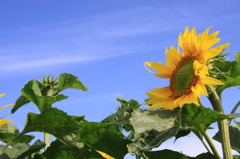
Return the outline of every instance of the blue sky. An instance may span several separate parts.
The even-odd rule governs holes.
[[[58,75],[62,73],[73,73],[90,89],[86,92],[75,90],[69,90],[62,92],[70,98],[54,105],[72,115],[86,115],[86,119],[90,121],[100,121],[115,111],[118,105],[115,97],[122,97],[128,100],[132,98],[142,103],[147,97],[145,93],[152,88],[158,88],[166,86],[168,81],[156,78],[144,69],[143,62],[148,61],[165,61],[165,48],[172,45],[177,46],[177,37],[187,26],[192,27],[196,26],[199,33],[207,28],[213,26],[212,31],[221,31],[219,37],[223,40],[219,43],[232,43],[226,52],[235,53],[240,51],[239,41],[240,37],[240,12],[239,8],[240,4],[239,0],[205,0],[201,1],[179,0],[168,1],[146,0],[74,0],[70,1],[58,0],[46,1],[15,0],[11,1],[0,1],[0,55],[1,65],[0,74],[1,92],[8,95],[1,98],[0,105],[14,103],[19,95],[21,89],[27,81],[36,78],[40,79],[47,74]],[[14,114],[7,117],[15,120],[12,123],[21,129],[24,125],[26,114],[30,111],[37,113],[37,109],[31,104],[21,109]],[[223,101],[227,113],[239,99],[240,94],[235,87],[226,91]],[[203,150],[184,150],[179,146],[181,151],[194,156]],[[234,60],[234,54],[229,56],[229,60]],[[6,114],[9,110],[5,110],[1,112]],[[181,140],[186,144],[191,142]]]

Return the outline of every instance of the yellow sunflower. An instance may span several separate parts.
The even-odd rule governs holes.
[[[105,153],[100,151],[97,151],[98,153],[102,155],[105,159],[112,159],[114,158]]]
[[[5,120],[0,120],[0,127],[9,122],[13,120],[9,120],[7,119]],[[14,104],[11,104],[7,105],[0,107],[0,109],[6,108],[7,107],[12,105]],[[0,94],[0,97],[4,96],[6,94]]]
[[[145,103],[148,105],[152,105],[148,108],[151,110],[157,108],[167,109],[172,110],[175,108],[180,107],[187,103],[193,103],[199,106],[199,99],[201,94],[208,95],[205,85],[220,85],[225,84],[220,81],[214,78],[208,76],[209,74],[208,69],[206,65],[208,60],[216,56],[221,53],[224,49],[231,44],[223,44],[215,47],[211,47],[220,41],[220,38],[216,38],[219,32],[219,31],[213,33],[209,35],[210,28],[206,29],[203,33],[197,35],[195,27],[190,32],[187,26],[184,33],[179,35],[179,50],[172,46],[171,45],[170,50],[166,49],[166,65],[164,65],[160,62],[157,63],[153,62],[145,62],[145,66],[147,70],[156,76],[162,78],[166,78],[170,79],[169,86],[162,88],[156,88],[152,90],[154,91],[146,92],[150,99]],[[157,73],[152,72],[149,67],[156,71]]]

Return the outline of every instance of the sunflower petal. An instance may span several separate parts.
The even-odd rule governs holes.
[[[0,109],[3,109],[10,106],[15,105],[13,104],[10,104],[0,107]]]
[[[206,85],[223,85],[224,83],[219,80],[216,79],[211,77],[206,77],[201,79],[202,83],[204,83]]]
[[[206,54],[205,56],[206,60],[210,59],[216,56],[221,53],[224,49],[228,47],[230,44],[229,43],[227,44],[223,44],[218,46],[214,48],[209,50]]]
[[[160,63],[150,62],[145,62],[144,65],[145,67],[148,71],[156,76],[160,77],[161,78],[171,78],[171,74],[173,70],[170,68],[164,65],[159,62]],[[151,71],[147,66],[151,67],[151,68],[160,73],[161,74],[157,74]]]
[[[9,122],[13,121],[14,120],[10,120],[6,119],[7,120],[0,120],[0,127]]]

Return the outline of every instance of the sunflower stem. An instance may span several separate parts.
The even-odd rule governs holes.
[[[46,151],[50,144],[50,138],[51,138],[50,134],[46,133],[44,133],[44,142],[45,144],[44,151]]]
[[[206,132],[201,130],[202,129],[198,129],[202,134],[207,142],[212,151],[212,152],[215,156],[217,159],[221,159],[221,158],[218,152],[210,138]],[[209,150],[208,148],[207,150]]]
[[[222,145],[222,147],[224,159],[233,159],[232,156],[232,152],[230,143],[229,132],[229,121],[226,119],[225,119],[218,122],[219,131],[221,135]],[[214,110],[222,114],[224,114],[224,112],[221,101],[221,96],[217,94],[217,93],[214,88],[209,88],[208,90],[209,96],[208,98],[212,105]]]

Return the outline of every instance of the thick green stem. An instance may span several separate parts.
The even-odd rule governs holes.
[[[44,142],[45,144],[44,151],[46,151],[50,144],[50,135],[46,133],[44,133]]]
[[[199,129],[202,134],[210,147],[214,155],[217,159],[221,159],[221,158],[217,150],[211,140],[207,133],[205,131],[201,131],[201,129]]]
[[[219,130],[221,135],[222,145],[224,159],[232,159],[232,152],[230,143],[229,134],[228,120],[224,119],[226,120],[219,121],[218,124]],[[224,112],[221,101],[220,97],[214,89],[210,89],[208,90],[209,94],[209,97],[208,97],[212,105],[214,110],[222,114],[224,114]]]

